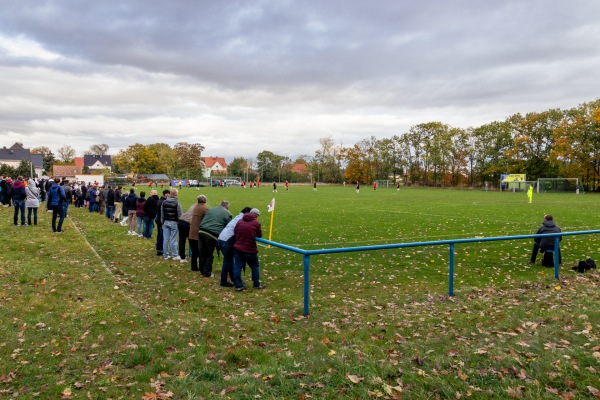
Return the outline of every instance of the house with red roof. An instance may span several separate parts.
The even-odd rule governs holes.
[[[201,159],[203,160],[205,166],[205,170],[204,177],[209,178],[216,175],[226,176],[228,169],[228,165],[223,157],[205,157]]]

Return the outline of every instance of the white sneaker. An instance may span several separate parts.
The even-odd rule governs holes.
[[[180,259],[180,263],[187,263],[187,260],[185,259]]]
[[[181,260],[180,256],[176,256],[172,257],[173,260],[177,261]]]
[[[140,238],[144,236],[142,234],[138,234],[138,238],[139,236]]]

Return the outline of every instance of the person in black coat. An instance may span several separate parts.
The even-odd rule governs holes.
[[[159,198],[157,204],[157,212],[155,220],[157,227],[157,237],[156,246],[157,256],[163,256],[163,235],[161,215],[159,211],[161,208],[163,202],[168,198],[170,194],[170,190],[166,189],[162,193],[162,197]]]
[[[113,189],[111,185],[109,185],[106,194],[106,203],[107,211],[106,215],[109,220],[112,221],[114,217],[115,207],[115,192]]]
[[[144,204],[144,217],[143,215],[144,223],[144,230],[143,237],[146,239],[151,239],[152,233],[154,226],[154,221],[157,215],[158,211],[158,206],[159,198],[156,190],[151,190],[150,195]]]

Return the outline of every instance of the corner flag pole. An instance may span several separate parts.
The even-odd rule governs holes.
[[[270,224],[269,237],[268,239],[271,240],[273,228],[274,213],[275,205],[275,198],[273,198],[267,207],[268,207],[268,212],[272,213],[271,214]],[[268,249],[269,248],[272,246],[268,245]]]

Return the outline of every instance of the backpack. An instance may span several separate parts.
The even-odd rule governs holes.
[[[588,259],[584,261],[580,261],[577,266],[571,268],[571,269],[580,273],[584,273],[584,272],[589,270],[596,269],[596,263],[590,258],[588,258]]]

